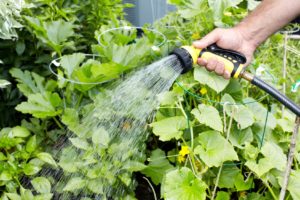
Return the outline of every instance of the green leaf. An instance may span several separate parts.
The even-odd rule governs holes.
[[[89,180],[87,183],[87,188],[92,192],[96,194],[103,194],[103,181],[100,179],[91,179],[93,180]]]
[[[282,171],[285,169],[286,161],[286,156],[281,148],[276,144],[272,142],[266,141],[268,142],[265,142],[261,150],[261,154],[262,153],[264,157],[258,160],[260,161],[256,162],[256,160],[248,160],[245,164],[249,169],[256,173],[258,177],[260,177],[272,169],[277,169]]]
[[[241,84],[239,80],[233,79],[231,79],[229,83],[225,89],[224,88],[223,93],[227,93],[233,97],[236,101],[242,101],[243,99],[243,89]]]
[[[37,158],[38,158],[43,161],[55,167],[57,167],[57,165],[55,161],[52,156],[48,153],[42,152],[43,153],[39,153],[37,154]]]
[[[73,132],[77,133],[78,130],[80,133],[80,124],[79,120],[78,111],[72,108],[66,108],[65,107],[64,112],[61,118],[61,119],[64,124],[68,126],[69,130],[73,131]]]
[[[216,131],[207,131],[202,133],[201,133],[197,139],[198,140],[200,145],[199,145],[195,148],[194,153],[199,155],[202,160],[210,167],[214,166],[217,167],[221,166],[223,162],[227,161],[238,160],[238,157],[232,145],[223,137],[222,137],[220,133]]]
[[[230,95],[226,94],[225,93],[221,99],[221,101],[225,107],[225,111],[228,116],[232,116],[233,114],[233,119],[239,124],[240,128],[240,129],[244,129],[250,126],[254,123],[254,117],[253,112],[250,111],[250,109],[243,105],[235,105],[236,103],[233,98]]]
[[[72,72],[73,74],[74,69],[78,68],[81,62],[85,59],[85,55],[81,53],[76,53],[69,55],[65,55],[61,57],[60,63],[62,68],[64,68],[65,72],[66,73],[68,78],[71,78]]]
[[[201,123],[206,125],[215,130],[222,132],[223,130],[223,124],[221,118],[220,118],[218,110],[213,107],[213,106],[203,104],[199,104],[201,105],[198,105],[198,109],[194,108],[191,112],[194,116],[195,114],[196,119]]]
[[[42,42],[55,50],[56,52],[61,53],[61,50],[69,46],[72,46],[72,42],[66,43],[68,42],[66,42],[68,38],[74,35],[74,31],[73,30],[74,26],[72,22],[67,22],[61,19],[60,19],[56,21],[52,21],[48,22],[39,18],[30,17],[28,16],[24,16],[24,18],[27,22],[29,27],[36,36]]]
[[[51,193],[47,194],[43,194],[37,195],[34,197],[34,200],[51,200],[53,196],[53,194]]]
[[[16,45],[16,51],[19,56],[23,54],[25,50],[26,46],[25,48],[25,44],[24,41],[18,41]]]
[[[220,191],[217,193],[216,200],[230,200],[230,194],[228,192]]]
[[[229,136],[229,139],[232,145],[237,147],[239,148],[243,148],[243,146],[247,143],[251,143],[253,140],[253,135],[252,130],[249,126],[249,128],[245,128],[247,129],[240,130],[236,128],[232,131],[231,132]]]
[[[192,0],[188,1],[176,0],[168,0],[168,3],[177,5],[178,12],[180,15],[182,17],[186,19],[192,19],[196,17],[202,16],[206,14],[207,14],[207,9],[205,9],[206,7],[207,1]],[[206,20],[208,20],[207,18]]]
[[[70,145],[70,146],[63,149],[61,155],[59,159],[59,165],[63,170],[67,172],[72,173],[76,172],[78,170],[78,166],[77,162],[79,158],[78,152],[76,148]]]
[[[223,16],[224,11],[228,8],[230,7],[234,7],[236,6],[244,0],[208,0],[209,5],[214,14],[214,20],[217,22],[221,21]]]
[[[109,133],[102,127],[101,127],[97,128],[97,129],[93,131],[92,138],[92,142],[95,144],[101,144],[105,146],[108,146],[110,139]]]
[[[31,138],[27,141],[26,146],[25,148],[28,153],[32,153],[36,148],[37,147],[36,140],[36,136],[35,135],[31,137],[29,137]]]
[[[19,195],[15,193],[5,193],[7,197],[11,200],[22,200],[20,195]]]
[[[73,177],[75,178],[71,178],[63,189],[63,191],[72,191],[80,189],[84,187],[86,183],[86,181],[79,177]]]
[[[80,149],[87,150],[90,145],[89,144],[85,139],[81,138],[69,138],[69,139],[74,146]]]
[[[6,80],[0,79],[0,88],[5,88],[12,83],[10,83],[10,82]]]
[[[8,181],[12,179],[12,175],[7,171],[2,171],[2,173],[0,175],[0,181]]]
[[[252,177],[247,177],[247,178],[245,181],[243,175],[240,173],[236,176],[235,183],[234,182],[237,191],[245,191],[250,189],[254,187],[255,186],[253,182],[253,177],[251,176]]]
[[[155,149],[157,150],[152,151],[149,163],[146,168],[141,171],[142,173],[151,178],[152,182],[157,185],[161,182],[163,178],[167,171],[173,168],[173,167],[166,158],[166,157],[165,153],[161,150],[159,149]]]
[[[203,181],[198,178],[194,176],[193,172],[188,168],[186,167],[182,167],[184,168],[173,170],[167,173],[162,183],[161,189],[162,197],[167,200],[205,200],[206,198],[206,192],[207,186]]]
[[[20,126],[15,126],[17,127],[12,128],[12,131],[13,137],[20,137],[25,138],[23,137],[28,137],[30,134],[29,130],[25,128]]]
[[[245,102],[250,102],[252,103],[248,103],[247,106],[251,111],[254,115],[254,118],[257,123],[264,124],[266,120],[267,115],[268,113],[267,123],[267,127],[274,129],[275,128],[277,124],[276,119],[272,113],[268,112],[267,108],[265,108],[262,104],[257,102],[252,98],[246,98],[242,101]]]
[[[2,161],[7,160],[7,159],[4,153],[0,152],[0,161]]]
[[[161,141],[168,141],[172,139],[172,138],[179,139],[183,133],[183,131],[182,130],[186,128],[187,122],[185,118],[186,117],[180,116],[174,116],[176,117],[172,117],[161,120],[150,124],[151,127],[153,127],[153,133],[158,136]]]
[[[197,68],[194,69],[194,76],[195,80],[199,81],[201,84],[206,85],[214,90],[218,93],[219,93],[224,90],[229,83],[229,80],[224,79],[223,77],[219,76],[214,73],[208,72],[206,69],[197,67]]]
[[[31,183],[36,191],[43,194],[46,193],[50,193],[51,191],[51,185],[47,178],[43,177],[37,177],[32,180],[31,179]]]
[[[131,172],[141,171],[142,170],[146,168],[147,168],[147,166],[140,162],[136,161],[128,161],[127,163],[126,161],[126,165],[125,163],[123,169],[125,169]]]
[[[67,22],[61,19],[60,19],[56,21],[47,22],[44,27],[47,32],[47,36],[50,41],[56,44],[59,44],[66,41],[70,36],[74,35],[74,31],[73,30],[74,26],[71,22]]]
[[[290,175],[289,180],[288,186],[287,188],[291,195],[293,199],[300,199],[300,190],[299,192],[300,184],[300,171],[295,171],[293,170]]]
[[[47,93],[41,94],[42,93],[32,94],[28,95],[28,102],[24,102],[18,105],[17,104],[16,110],[26,114],[28,113],[33,115],[35,117],[40,118],[53,117],[61,113],[63,111],[57,107],[63,102],[57,93],[45,92]]]
[[[34,197],[31,191],[31,190],[26,189],[21,186],[20,191],[22,200],[32,200]]]
[[[44,86],[43,85],[45,79],[37,74],[33,72],[25,71],[24,72],[18,68],[13,68],[9,71],[12,76],[13,77],[19,82],[18,87],[23,94],[28,97],[31,94],[39,93],[43,93],[45,90]]]
[[[241,171],[232,163],[230,163],[228,164],[230,165],[224,165],[222,169],[219,181],[218,187],[223,188],[234,188],[234,184],[236,180],[236,178],[240,172]],[[234,165],[231,166],[230,164],[232,164]]]
[[[278,126],[279,125],[282,129],[283,131],[288,132],[293,132],[295,119],[294,113],[293,115],[290,111],[285,111],[284,114],[283,118],[277,119]]]
[[[159,101],[161,105],[171,105],[175,104],[175,103],[177,99],[177,94],[175,92],[171,91],[165,91],[167,92],[163,92],[157,95],[158,101]]]
[[[105,63],[99,63],[101,62],[95,60],[90,59],[85,62],[85,64],[84,62],[80,68],[76,68],[73,73],[73,79],[85,83],[99,83],[111,80],[119,77],[119,75],[122,70],[121,68],[122,66],[118,64],[113,62]],[[98,84],[91,84],[87,85],[78,85],[77,89],[78,88],[84,91],[96,86]]]
[[[31,163],[28,163],[23,166],[23,171],[26,175],[30,176],[31,175],[37,174],[41,169],[41,167],[39,166],[37,166]]]

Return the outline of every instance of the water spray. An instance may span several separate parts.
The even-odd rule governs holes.
[[[245,56],[239,53],[234,51],[221,48],[214,44],[204,49],[198,49],[192,46],[183,46],[174,50],[171,54],[175,54],[180,62],[183,69],[181,73],[185,73],[191,70],[194,64],[196,64],[198,58],[202,58],[207,60],[213,58],[218,60],[224,63],[225,69],[231,73],[231,78],[242,78],[248,81],[252,84],[255,85],[269,94],[276,99],[285,106],[298,116],[300,116],[300,107],[295,104],[294,102],[274,88],[256,76],[250,73],[245,71],[245,67],[244,66],[247,60]]]

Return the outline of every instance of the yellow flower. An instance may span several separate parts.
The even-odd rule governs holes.
[[[199,39],[200,39],[200,34],[197,32],[192,34],[192,39],[196,40]]]
[[[179,163],[183,163],[185,161],[185,157],[180,155],[179,155],[177,159]]]
[[[189,154],[190,152],[189,147],[187,146],[182,146],[181,150],[179,151],[179,155],[183,157]]]
[[[207,89],[204,87],[202,87],[200,91],[201,94],[204,95],[207,93]]]

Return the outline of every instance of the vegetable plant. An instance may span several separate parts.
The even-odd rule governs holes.
[[[145,29],[143,35],[138,35],[136,29],[123,29],[116,31],[107,31],[113,28],[131,26],[124,18],[124,8],[132,6],[119,1],[97,0],[80,1],[74,0],[31,0],[18,4],[9,0],[5,0],[0,5],[3,11],[0,15],[0,160],[0,198],[5,200],[28,199],[95,199],[96,197],[118,199],[152,199],[153,194],[164,199],[242,199],[278,199],[295,116],[287,111],[281,114],[281,105],[260,90],[241,80],[226,80],[197,66],[190,72],[179,77],[169,91],[157,95],[160,104],[152,118],[147,119],[148,125],[145,133],[135,147],[128,146],[129,142],[120,138],[114,138],[105,131],[87,133],[86,128],[82,126],[82,120],[105,99],[116,81],[121,81],[124,75],[167,56],[173,48],[183,45],[190,45],[193,40],[199,39],[216,27],[231,27],[237,23],[256,7],[259,2],[252,0],[168,0],[178,9],[153,23],[153,27],[165,35],[167,40],[160,46],[164,38]],[[280,78],[283,52],[283,36],[277,32],[256,51],[254,60],[247,70],[260,75],[264,79],[279,88],[282,82],[291,83],[298,79],[299,65],[298,60],[292,54],[288,54],[289,75],[286,81]],[[300,199],[299,186],[299,147],[295,156],[286,199]],[[295,101],[299,101],[297,93],[286,92],[288,96]],[[293,48],[299,48],[299,41],[288,41]],[[57,75],[53,75],[49,69],[49,63]],[[53,64],[54,58],[59,64]],[[120,111],[120,115],[128,116]],[[104,158],[100,163],[99,157]],[[88,56],[91,52],[95,56]],[[151,28],[150,24],[144,27]]]

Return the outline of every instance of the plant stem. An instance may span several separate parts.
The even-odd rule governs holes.
[[[75,108],[78,108],[81,102],[83,97],[83,93],[81,93],[76,103]]]
[[[55,118],[57,117],[53,117],[53,118],[55,122],[58,126],[60,129],[64,129],[63,125]]]
[[[177,105],[180,109],[182,112],[182,113],[187,120],[188,118],[184,110],[181,102],[179,100],[179,106],[177,103]]]
[[[220,178],[221,173],[223,166],[223,162],[218,172],[216,181],[214,189],[212,195],[211,200],[214,200],[216,193],[216,192]],[[226,135],[226,139],[228,142],[230,132],[232,125],[233,119],[234,113],[235,115],[234,110],[231,114],[229,123]],[[223,105],[226,106],[226,105],[227,104]]]
[[[148,177],[143,176],[143,179],[145,179],[149,185],[153,193],[154,200],[157,200],[157,198],[155,190],[151,183],[147,178]]]
[[[295,152],[296,148],[296,142],[298,134],[300,123],[300,117],[296,117],[295,124],[292,136],[290,143],[290,147],[288,157],[286,168],[284,176],[283,184],[280,193],[279,200],[284,200],[288,184],[291,171],[291,169]]]
[[[277,200],[278,199],[275,194],[271,187],[270,187],[268,183],[265,183],[269,191],[274,199]]]

